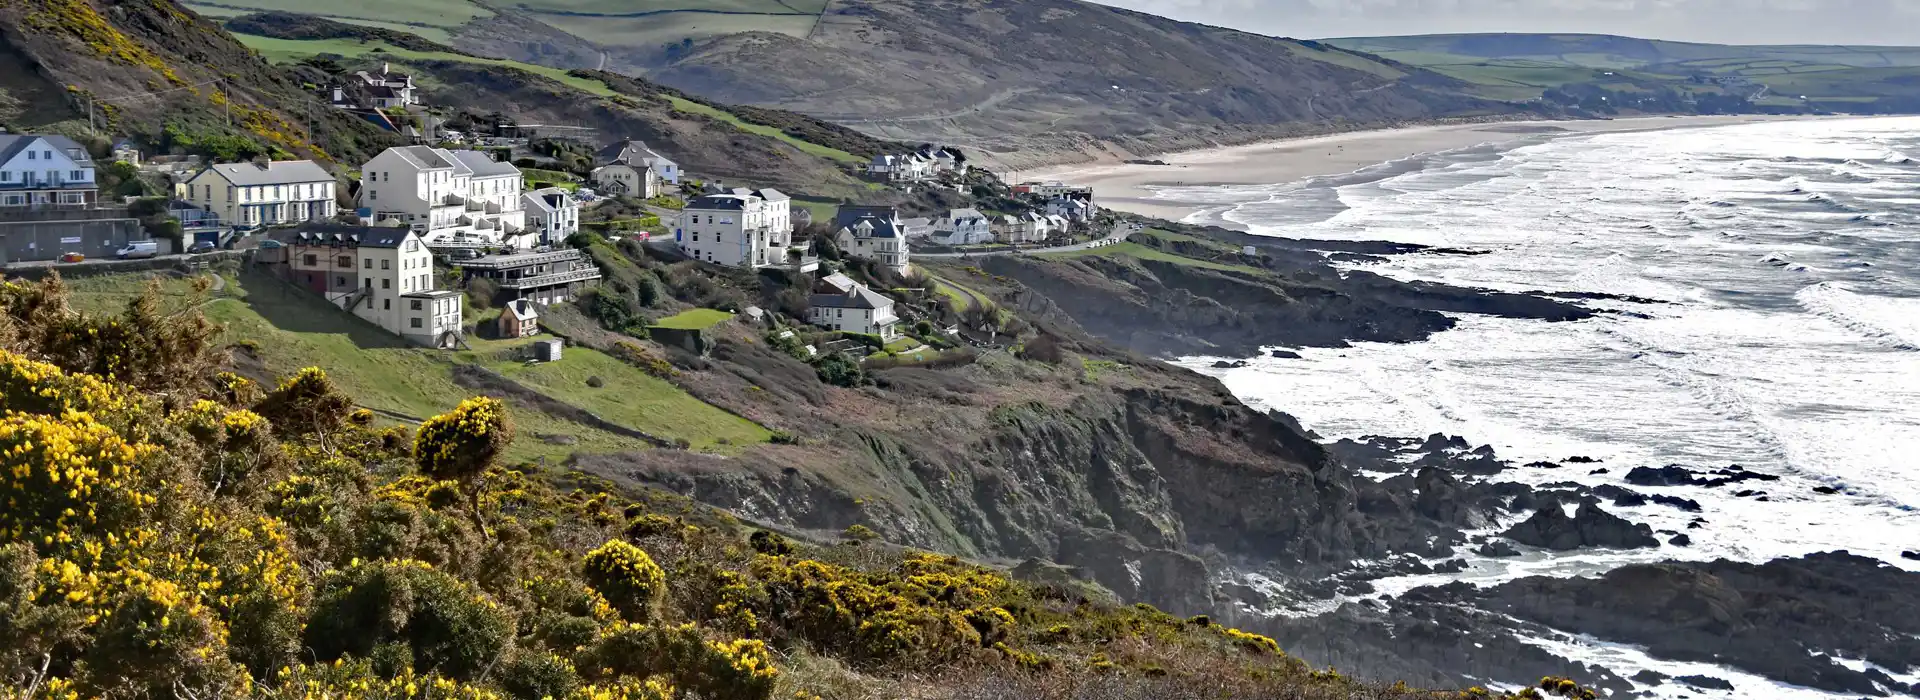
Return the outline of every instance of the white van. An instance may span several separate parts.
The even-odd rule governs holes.
[[[135,259],[155,257],[158,253],[158,245],[156,241],[132,241],[125,247],[117,251],[116,256],[121,259]]]

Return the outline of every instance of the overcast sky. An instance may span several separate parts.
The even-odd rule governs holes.
[[[1477,32],[1569,32],[1619,34],[1649,38],[1726,43],[1822,43],[1920,45],[1920,0],[1097,0],[1107,4],[1181,19],[1294,38]]]

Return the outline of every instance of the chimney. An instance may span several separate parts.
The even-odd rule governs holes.
[[[263,154],[254,156],[251,162],[257,168],[264,171],[270,169],[271,161],[269,156]]]
[[[390,63],[382,63],[382,72],[383,76],[391,73],[390,67]]]

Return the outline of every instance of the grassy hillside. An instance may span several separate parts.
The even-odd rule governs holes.
[[[1331,39],[1327,43],[1430,69],[1475,84],[1482,94],[1511,98],[1538,97],[1547,90],[1577,86],[1661,88],[1700,94],[1727,93],[1747,95],[1763,106],[1836,110],[1901,112],[1920,109],[1920,47],[1832,46],[1736,46],[1662,41],[1600,35],[1475,34]]]
[[[614,423],[670,440],[685,439],[696,450],[725,452],[768,440],[771,431],[690,397],[685,391],[618,360],[588,348],[569,348],[560,362],[530,366],[517,359],[515,348],[533,341],[474,341],[476,350],[452,355],[420,349],[269,277],[227,274],[222,289],[199,310],[224,328],[220,343],[237,348],[238,362],[262,379],[289,375],[306,366],[328,367],[330,379],[359,404],[390,420],[415,422],[450,409],[477,390],[456,380],[455,369],[464,364],[487,368],[551,398],[594,413]],[[508,454],[515,459],[545,459],[557,463],[577,452],[607,453],[649,449],[648,442],[587,425],[510,396],[506,404],[526,437]],[[149,279],[161,279],[169,299],[190,299],[189,279],[138,273],[82,276],[69,279],[77,309],[99,312],[117,312],[143,291]]]

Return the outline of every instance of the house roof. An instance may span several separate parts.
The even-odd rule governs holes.
[[[952,220],[973,219],[985,219],[986,217],[976,209],[970,208],[952,209],[947,217]]]
[[[523,193],[523,200],[526,205],[540,209],[547,212],[553,212],[566,207],[571,200],[570,193],[563,189],[555,187],[549,187]]]
[[[250,162],[215,164],[210,169],[235,186],[279,185],[333,181],[333,176],[311,160],[273,161],[264,166]]]
[[[275,238],[287,243],[305,245],[332,245],[391,248],[399,247],[411,232],[407,227],[350,225],[322,222],[306,222],[295,228],[273,234]]]
[[[933,223],[932,219],[924,217],[910,218],[901,220],[901,227],[908,229],[922,229],[930,227]]]
[[[857,286],[847,294],[815,294],[810,296],[810,305],[814,307],[852,309],[881,309],[891,307],[894,302],[890,299],[861,286]]]
[[[489,155],[483,152],[468,150],[446,151],[475,177],[519,176],[522,172],[510,163],[503,163],[495,160]]]
[[[85,164],[91,161],[91,155],[85,148],[67,137],[58,135],[16,134],[8,134],[0,133],[0,163],[5,163],[37,141],[42,141],[72,158],[77,163]],[[77,151],[78,156],[72,156]]]
[[[130,137],[117,137],[111,144],[110,148],[118,150],[124,148],[137,148],[135,142]]]
[[[447,151],[426,146],[391,147],[388,152],[393,152],[417,167],[427,169],[457,168],[455,162]]]
[[[642,141],[630,140],[614,143],[601,149],[596,155],[599,162],[610,164],[617,163],[652,165],[656,162],[672,163],[672,160],[660,154]]]
[[[860,285],[843,273],[834,273],[818,280],[816,287],[822,287],[835,290],[842,294],[849,293]]]
[[[685,210],[704,210],[741,211],[745,209],[751,196],[745,196],[733,194],[715,194],[700,197],[687,204]]]
[[[508,303],[504,311],[512,314],[517,319],[523,321],[537,320],[538,314],[534,304],[530,300],[524,299],[517,299]]]
[[[410,229],[403,227],[372,227],[360,237],[360,247],[389,248],[398,248],[411,234]]]

